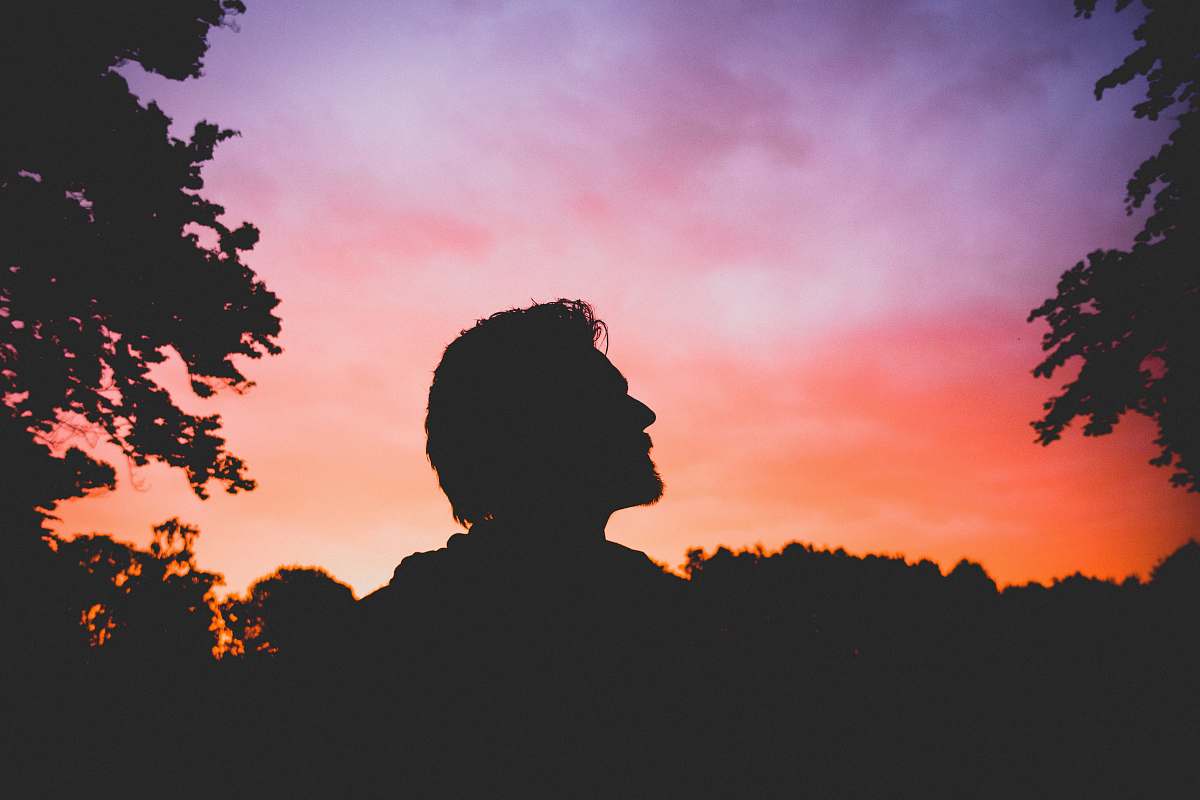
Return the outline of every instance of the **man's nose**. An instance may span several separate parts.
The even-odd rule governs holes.
[[[636,398],[630,397],[641,424],[642,430],[653,424],[656,420],[656,415],[651,408]]]

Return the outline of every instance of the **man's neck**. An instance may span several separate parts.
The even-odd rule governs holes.
[[[599,544],[606,540],[605,529],[612,512],[579,513],[577,509],[571,512],[555,508],[543,507],[525,510],[520,513],[510,513],[493,520],[492,524],[496,530],[506,536],[529,544],[557,549]]]

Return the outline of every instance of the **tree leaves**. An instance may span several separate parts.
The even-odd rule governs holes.
[[[21,68],[0,70],[0,86],[12,112],[0,134],[0,297],[0,438],[6,442],[63,432],[63,420],[113,441],[135,465],[155,460],[183,469],[195,493],[204,498],[208,482],[218,480],[231,492],[254,488],[243,461],[226,451],[218,416],[186,414],[149,374],[149,367],[177,353],[186,366],[194,393],[205,398],[224,387],[244,391],[250,384],[233,359],[279,353],[278,299],[241,259],[258,242],[259,230],[250,223],[227,226],[222,207],[203,196],[202,170],[220,143],[238,134],[206,120],[197,124],[188,142],[169,136],[170,120],[155,103],[142,104],[114,68],[129,60],[175,81],[199,76],[210,28],[228,23],[245,6],[226,0],[187,0],[152,9],[138,2],[113,2],[80,8],[64,3],[26,4],[7,15],[4,60]],[[53,494],[28,484],[5,505],[52,508],[55,500],[113,483],[112,472],[84,466],[79,456],[64,458],[44,448],[24,456],[58,461],[34,471],[55,473]]]
[[[1187,0],[1154,3],[1133,35],[1142,45],[1096,83],[1095,96],[1144,76],[1147,81],[1146,100],[1134,106],[1135,117],[1154,120],[1177,104],[1185,106],[1166,144],[1140,165],[1126,186],[1125,208],[1130,215],[1153,194],[1153,209],[1129,250],[1096,250],[1063,274],[1055,295],[1030,313],[1029,322],[1043,317],[1050,326],[1041,343],[1047,357],[1033,369],[1034,376],[1049,378],[1066,365],[1078,362],[1079,374],[1043,406],[1047,415],[1032,424],[1042,445],[1055,441],[1076,417],[1085,417],[1084,435],[1107,435],[1128,410],[1156,419],[1159,431],[1154,444],[1161,449],[1150,464],[1175,467],[1170,482],[1191,491],[1200,491],[1200,238],[1196,223],[1200,216],[1200,92],[1200,6]],[[1076,15],[1088,18],[1095,9],[1096,0],[1076,0]],[[1128,6],[1130,0],[1118,0],[1117,12]]]

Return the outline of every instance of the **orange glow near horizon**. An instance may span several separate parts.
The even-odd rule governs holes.
[[[1043,381],[990,380],[993,375],[1019,375],[1036,353],[1036,344],[1003,335],[1004,321],[977,317],[944,324],[847,333],[828,341],[813,340],[805,355],[781,364],[765,353],[757,362],[736,356],[666,359],[652,347],[609,355],[631,381],[631,392],[656,410],[653,456],[667,484],[666,497],[655,506],[618,512],[609,525],[609,538],[643,550],[660,562],[677,568],[689,547],[762,545],[771,551],[791,542],[936,561],[946,572],[963,557],[980,562],[1001,585],[1054,579],[1076,572],[1119,579],[1133,573],[1145,576],[1156,562],[1196,533],[1194,498],[1167,486],[1165,471],[1150,468],[1152,425],[1129,417],[1112,436],[1085,440],[1076,433],[1045,449],[1034,444],[1028,421],[1051,385]],[[125,530],[129,518],[153,519],[177,513],[201,526],[200,566],[225,573],[234,592],[285,563],[322,565],[363,595],[387,580],[394,565],[410,551],[440,547],[456,528],[423,453],[423,386],[405,375],[393,425],[374,432],[356,424],[352,407],[333,419],[301,408],[259,417],[252,406],[286,405],[285,397],[344,390],[289,384],[282,375],[243,397],[224,398],[227,429],[264,484],[250,494],[194,500],[180,477],[158,467],[142,471],[143,486],[64,504],[62,530]],[[321,444],[349,426],[357,437],[328,452]],[[294,439],[292,420],[312,414],[306,435]],[[617,342],[623,329],[610,321]]]

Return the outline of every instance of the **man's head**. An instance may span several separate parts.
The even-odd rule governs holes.
[[[515,518],[548,509],[589,514],[607,514],[624,507],[652,503],[662,495],[662,484],[648,455],[650,440],[643,430],[656,420],[650,408],[629,396],[627,381],[595,345],[607,339],[605,326],[584,301],[561,300],[496,313],[465,331],[446,348],[430,389],[426,426],[428,455],[458,520],[470,524],[486,519]]]

